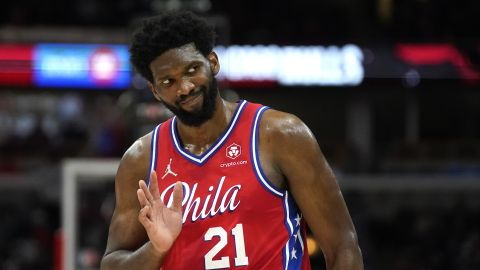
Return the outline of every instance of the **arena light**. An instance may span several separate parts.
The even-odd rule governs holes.
[[[219,79],[235,83],[236,82],[248,81],[253,83],[257,82],[272,81],[287,86],[299,85],[310,86],[351,86],[358,85],[364,80],[363,54],[362,50],[356,45],[349,44],[341,47],[337,46],[287,46],[281,47],[276,45],[262,46],[264,45],[250,46],[233,46],[227,47],[219,46],[214,49],[219,56],[221,68],[219,75]]]
[[[113,88],[122,89],[129,86],[131,79],[131,71],[127,46],[123,45],[68,44],[40,44],[35,46],[34,55],[34,85],[41,87],[61,87],[84,88]]]
[[[32,77],[33,79],[32,70],[32,62],[33,48],[31,45],[15,44],[0,44],[0,85],[9,85],[28,86],[32,85]]]
[[[221,63],[221,69],[218,80],[232,83],[236,86],[265,87],[278,85],[293,86],[299,85],[310,86],[346,86],[359,84],[364,80],[363,51],[355,45],[335,46],[283,46],[271,45],[241,46],[235,45],[227,47],[218,46],[214,49],[218,53]],[[5,45],[0,48],[0,85],[30,85],[43,88],[100,88],[123,89],[129,87],[132,82],[132,71],[129,63],[128,47],[124,45],[72,44],[48,44],[43,43],[29,46]]]
[[[446,64],[451,64],[456,69],[458,74],[451,73],[450,76],[454,78],[459,77],[470,82],[480,82],[480,72],[476,66],[472,62],[466,54],[461,52],[460,49],[451,44],[445,43],[440,43],[438,44],[396,44],[394,51],[396,56],[404,62],[410,65],[419,67],[422,66],[440,66]],[[438,76],[438,72],[436,73],[429,77],[434,77]]]

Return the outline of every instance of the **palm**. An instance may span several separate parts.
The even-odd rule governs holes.
[[[139,220],[143,225],[152,244],[156,250],[163,253],[168,251],[179,234],[182,226],[182,210],[181,203],[183,196],[183,191],[180,183],[177,183],[174,189],[173,205],[168,209],[161,200],[159,194],[157,179],[155,172],[152,172],[152,176],[150,180],[150,187],[146,186],[145,182],[142,179],[139,184],[140,188],[137,192],[138,198],[141,206],[141,210],[139,216]]]
[[[153,226],[146,231],[151,241],[162,243],[169,243],[173,244],[173,242],[176,238],[180,232],[182,224],[182,213],[165,207],[165,206],[161,200],[159,200],[154,202],[152,214],[149,218],[154,226]]]

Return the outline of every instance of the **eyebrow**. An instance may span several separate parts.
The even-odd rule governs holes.
[[[199,64],[203,64],[203,61],[198,60],[194,60],[192,61],[191,61],[187,64],[184,66],[183,71],[187,70],[193,66]],[[171,75],[167,74],[165,75],[160,77],[155,81],[161,82],[167,79],[169,79],[169,77],[173,77]]]

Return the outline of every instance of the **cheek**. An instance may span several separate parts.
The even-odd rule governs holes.
[[[207,66],[203,66],[196,75],[197,76],[192,77],[192,81],[195,81],[195,83],[205,85],[210,81],[213,76],[213,75],[209,67]]]
[[[169,92],[164,89],[162,89],[158,87],[156,87],[152,92],[155,98],[159,101],[167,101],[167,103],[169,99],[171,99]]]
[[[159,100],[163,100],[167,98],[166,91],[159,89],[161,90],[157,90],[155,93],[155,97]]]
[[[212,80],[213,78],[211,74],[202,74],[202,76],[199,76],[195,83],[198,86],[203,86],[207,88],[209,88]]]

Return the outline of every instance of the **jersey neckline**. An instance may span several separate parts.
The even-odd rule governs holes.
[[[221,135],[217,139],[207,151],[200,155],[196,155],[182,148],[181,145],[177,130],[177,124],[176,117],[173,118],[170,125],[170,132],[174,147],[178,153],[188,160],[198,165],[204,164],[209,158],[213,156],[216,151],[221,148],[232,132],[237,123],[244,108],[247,102],[246,100],[240,100],[235,111],[233,116],[230,121],[227,127]]]

